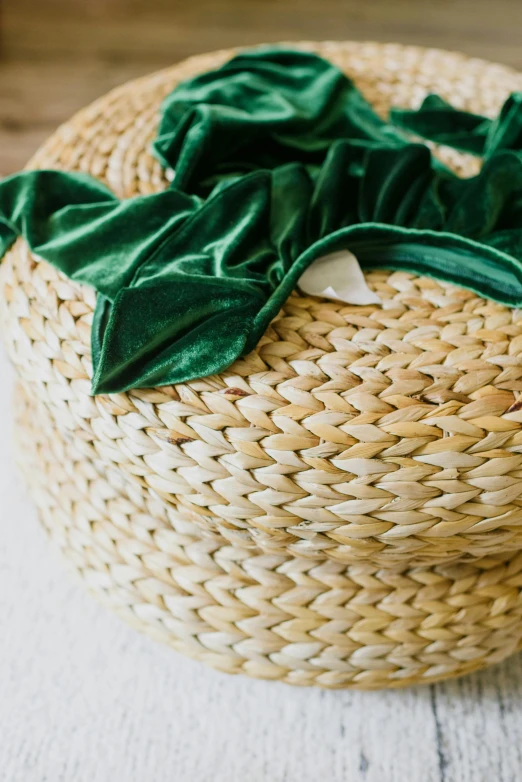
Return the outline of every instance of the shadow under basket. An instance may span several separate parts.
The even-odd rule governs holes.
[[[127,622],[189,656],[224,671],[297,684],[371,689],[430,682],[476,670],[514,653],[522,643],[522,415],[516,402],[522,388],[522,313],[441,282],[404,273],[383,271],[366,273],[367,284],[378,293],[383,305],[355,306],[293,293],[254,351],[222,374],[175,386],[92,397],[90,335],[96,294],[33,257],[24,241],[18,239],[0,265],[0,314],[8,350],[19,377],[15,396],[17,456],[46,529],[91,591]],[[155,192],[169,185],[149,149],[157,128],[160,102],[180,81],[226,62],[235,52],[227,51],[196,57],[165,71],[125,85],[82,111],[53,135],[31,161],[30,167],[84,171],[105,181],[120,198]],[[383,117],[392,105],[415,106],[432,91],[472,112],[494,116],[510,92],[522,89],[522,77],[510,69],[446,52],[372,43],[301,44],[330,60],[349,75]],[[463,177],[478,172],[477,159],[444,147],[435,153]],[[353,347],[348,362],[345,341]]]

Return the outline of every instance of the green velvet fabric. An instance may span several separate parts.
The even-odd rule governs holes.
[[[252,350],[308,265],[319,256],[347,247],[366,268],[400,269],[449,281],[510,306],[522,306],[522,159],[517,136],[518,99],[514,95],[496,122],[458,113],[434,98],[417,113],[394,113],[395,126],[380,119],[343,73],[312,53],[265,47],[243,53],[219,69],[179,85],[165,101],[154,151],[165,166],[175,171],[173,185],[162,193],[120,200],[96,179],[80,174],[52,171],[24,171],[0,182],[0,257],[18,236],[23,236],[33,251],[73,279],[92,286],[98,291],[92,338],[94,370],[93,394],[182,382],[225,370],[236,358]],[[486,161],[479,176],[461,180],[434,159],[425,145],[411,142],[405,130],[486,154]]]
[[[175,169],[174,187],[207,196],[217,183],[263,169],[273,169],[286,164],[299,162],[312,171],[322,165],[331,146],[338,140],[347,139],[362,152],[370,148],[405,145],[405,135],[378,117],[352,82],[328,62],[316,55],[290,50],[268,48],[242,53],[216,71],[204,74],[177,87],[162,103],[162,117],[153,149],[163,165]]]
[[[498,151],[510,149],[519,152],[522,148],[522,93],[518,92],[511,95],[505,103],[496,119],[491,119],[456,109],[437,95],[428,95],[418,110],[408,110],[397,108],[391,110],[390,119],[395,125],[424,138],[479,156],[489,157]]]

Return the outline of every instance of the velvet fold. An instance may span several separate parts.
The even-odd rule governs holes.
[[[98,293],[92,336],[94,394],[183,382],[226,370],[235,359],[253,349],[307,267],[319,256],[345,248],[353,252],[363,267],[404,270],[448,281],[509,306],[522,306],[522,109],[518,94],[508,100],[496,121],[463,113],[431,95],[417,112],[393,110],[392,124],[379,118],[350,80],[327,61],[305,51],[265,48],[243,53],[219,69],[180,84],[164,102],[154,151],[164,166],[174,170],[173,186],[162,192],[119,201],[106,186],[87,175],[55,171],[26,171],[0,182],[0,257],[18,236],[23,236],[32,251],[77,281],[93,286]],[[461,179],[436,160],[426,145],[411,140],[411,133],[486,157],[479,176]]]
[[[488,157],[501,150],[522,150],[522,91],[512,94],[506,101],[497,118],[492,119],[457,109],[437,95],[431,94],[425,98],[420,108],[415,110],[393,108],[390,113],[390,120],[397,126],[426,139],[478,156]]]

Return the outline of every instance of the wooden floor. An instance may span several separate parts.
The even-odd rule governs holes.
[[[170,64],[193,53],[241,44],[306,39],[366,39],[403,42],[463,51],[467,53],[522,68],[520,33],[522,29],[522,0],[338,0],[3,0],[3,38],[0,50],[0,175],[6,175],[20,168],[38,145],[57,125],[82,106],[121,82]]]

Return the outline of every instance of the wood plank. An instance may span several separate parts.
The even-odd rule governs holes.
[[[515,782],[522,778],[522,749],[520,740],[522,692],[522,657],[517,655],[502,665],[496,666],[485,672],[453,681],[443,682],[433,686],[433,712],[436,718],[441,782]]]

